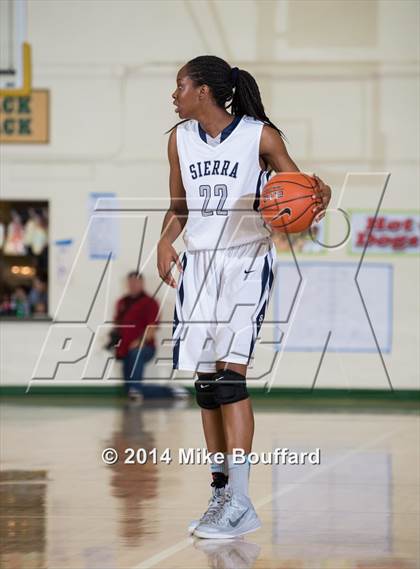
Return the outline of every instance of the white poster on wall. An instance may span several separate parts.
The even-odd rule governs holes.
[[[72,258],[71,260],[73,241],[70,237],[69,239],[62,239],[54,241],[55,249],[55,258],[56,276],[56,280],[59,285],[63,285],[66,283],[70,270]]]
[[[90,259],[117,259],[119,252],[119,236],[120,232],[118,215],[114,211],[119,208],[115,193],[109,192],[91,192],[89,195],[89,233],[88,238]]]
[[[284,335],[281,343],[275,344],[276,350],[295,351],[323,351],[328,332],[332,332],[327,349],[342,352],[377,352],[376,339],[382,352],[389,353],[392,347],[393,299],[393,264],[364,262],[361,267],[356,284],[355,278],[358,262],[299,261],[301,280],[295,263],[277,260],[273,294],[276,337],[280,339]]]

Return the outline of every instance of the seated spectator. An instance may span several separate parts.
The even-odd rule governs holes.
[[[47,314],[47,305],[48,301],[47,290],[47,284],[41,277],[37,276],[33,279],[32,288],[29,293],[28,298],[31,314]]]
[[[13,313],[16,317],[20,318],[24,318],[30,316],[30,306],[28,300],[26,291],[23,286],[18,286],[12,295],[12,307]]]
[[[7,316],[9,316],[13,314],[11,297],[9,293],[4,293],[1,300],[0,305],[0,315]]]

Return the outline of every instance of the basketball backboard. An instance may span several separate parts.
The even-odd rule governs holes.
[[[31,94],[31,49],[30,45],[27,41],[27,0],[0,0],[0,96],[22,96]]]

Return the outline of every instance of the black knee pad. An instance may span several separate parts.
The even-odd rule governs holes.
[[[194,385],[196,392],[196,398],[197,404],[201,407],[205,409],[217,409],[220,405],[215,398],[215,389],[216,385],[214,381],[216,374],[215,372],[213,375],[203,376],[195,381]]]
[[[215,399],[217,403],[221,405],[230,403],[234,403],[248,398],[249,396],[247,389],[245,376],[228,369],[219,371],[214,377],[213,382],[215,386]]]

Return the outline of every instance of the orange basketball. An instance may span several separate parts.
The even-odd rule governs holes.
[[[299,172],[283,172],[275,175],[269,180],[262,190],[259,209],[266,223],[277,230],[286,233],[298,233],[307,230],[311,225],[318,212],[313,212],[314,207],[321,204],[321,200],[312,198],[312,196],[317,185],[316,179],[309,175]]]

